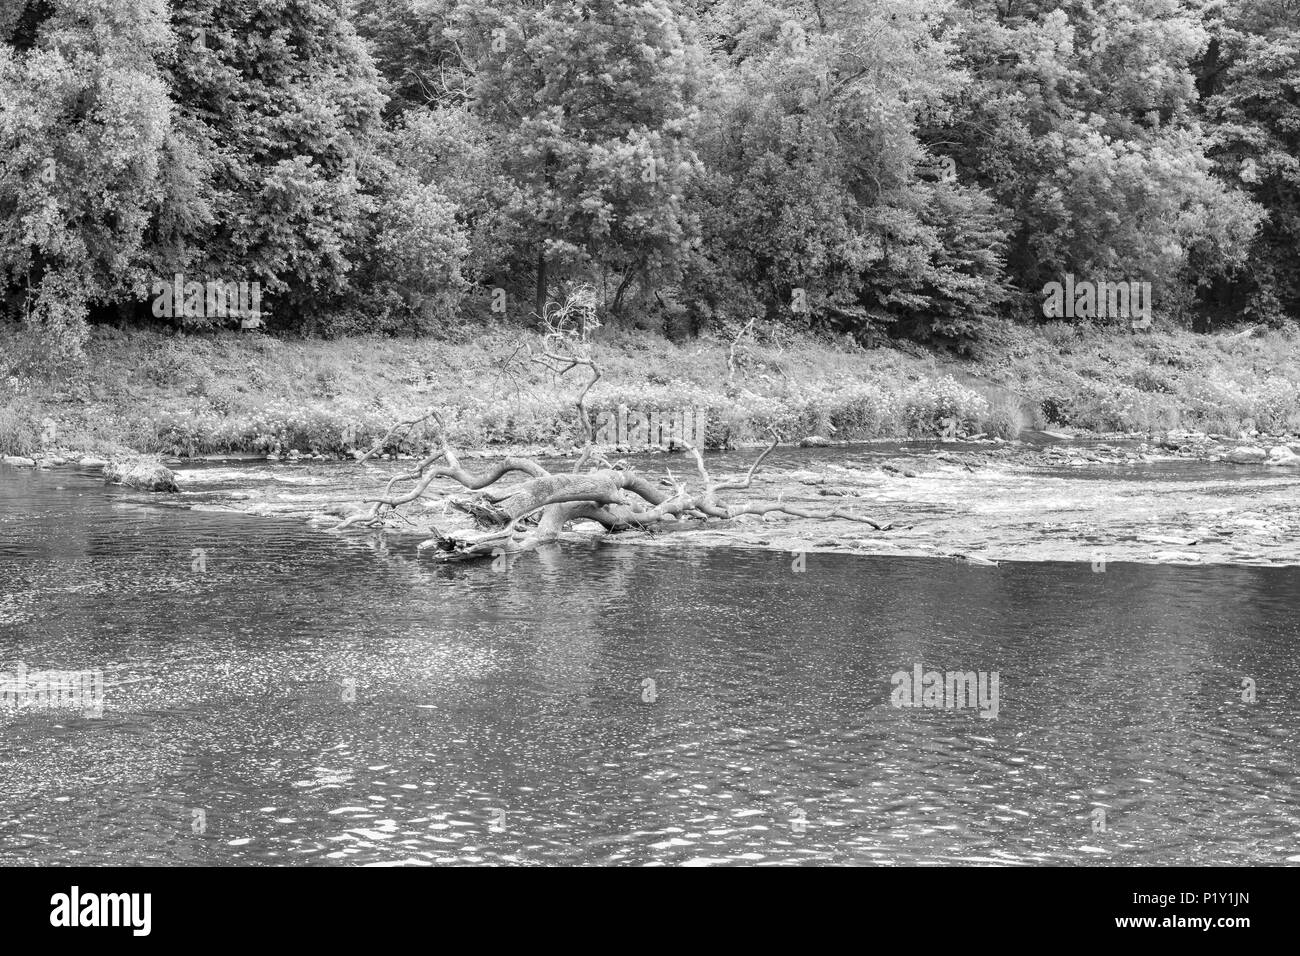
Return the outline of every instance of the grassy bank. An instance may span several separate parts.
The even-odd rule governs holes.
[[[1300,341],[1286,332],[1230,337],[1167,332],[1139,335],[1059,324],[1038,329],[996,328],[972,360],[932,354],[913,347],[864,349],[809,338],[743,339],[708,338],[677,344],[645,333],[608,335],[594,347],[605,376],[588,397],[592,409],[698,407],[707,411],[709,447],[761,441],[773,426],[789,440],[816,434],[839,440],[936,437],[952,417],[961,433],[1012,437],[1027,426],[1103,432],[1188,430],[1236,435],[1243,430],[1285,435],[1300,432]],[[465,449],[507,445],[567,450],[580,438],[571,405],[584,372],[559,379],[522,357],[532,338],[516,329],[485,330],[458,341],[373,339],[281,340],[255,333],[188,336],[98,328],[90,342],[85,367],[57,383],[25,377],[4,363],[14,353],[12,331],[0,331],[0,454],[35,455],[57,449],[107,456],[128,451],[188,456],[229,452],[334,454],[369,445],[395,421],[442,409],[456,445]],[[418,451],[430,435],[419,431],[399,451]]]

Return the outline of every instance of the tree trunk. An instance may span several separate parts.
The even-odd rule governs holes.
[[[602,375],[595,362],[582,356],[547,351],[544,359],[566,363],[559,374],[579,366],[589,367],[594,375],[574,401],[586,438],[584,451],[570,474],[553,474],[531,459],[507,458],[477,475],[463,469],[449,444],[444,420],[436,411],[393,425],[361,460],[362,464],[381,452],[399,431],[409,432],[429,419],[437,421],[441,450],[425,458],[412,471],[390,477],[382,497],[368,499],[369,509],[349,515],[335,527],[339,530],[355,525],[382,527],[393,511],[422,497],[435,479],[450,478],[478,495],[445,499],[443,513],[450,508],[472,517],[475,528],[444,531],[430,525],[433,535],[418,546],[439,561],[463,561],[531,550],[560,536],[570,522],[594,521],[607,531],[650,530],[687,521],[725,520],[746,515],[784,514],[797,517],[836,518],[864,523],[879,531],[891,527],[847,511],[815,512],[781,502],[729,505],[717,497],[719,492],[750,489],[754,475],[779,443],[779,434],[757,458],[743,477],[715,482],[709,475],[699,449],[687,442],[704,489],[696,495],[687,491],[686,485],[669,475],[669,491],[621,465],[612,466],[594,450],[584,397]],[[497,481],[519,472],[528,477],[507,487],[497,487]],[[410,483],[409,490],[396,494],[396,485]],[[594,458],[598,466],[583,471]]]
[[[544,252],[539,250],[537,261],[537,274],[535,298],[535,311],[539,321],[544,320],[548,281],[547,268]]]
[[[629,271],[622,278],[617,288],[611,310],[614,315],[621,317],[623,309],[625,295],[628,288],[635,276],[635,272]]]

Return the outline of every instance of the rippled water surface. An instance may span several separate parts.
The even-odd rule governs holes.
[[[787,553],[675,545],[565,544],[494,571],[487,565],[438,569],[417,557],[412,540],[333,536],[300,522],[186,509],[72,473],[0,469],[0,670],[102,670],[105,687],[101,718],[49,707],[0,708],[0,862],[289,864],[518,863],[1279,863],[1300,861],[1300,795],[1295,788],[1300,738],[1300,568],[1113,564],[1011,563],[989,568],[927,558],[808,554],[801,574]],[[928,669],[998,671],[1001,686],[997,720],[970,711],[890,707],[891,675],[919,663]],[[1256,682],[1256,702],[1242,702],[1244,677]]]

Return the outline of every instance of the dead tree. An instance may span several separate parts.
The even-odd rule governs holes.
[[[363,461],[380,451],[384,442],[404,426],[407,430],[432,418],[437,424],[440,448],[408,471],[391,477],[381,495],[363,502],[370,507],[343,520],[336,528],[387,526],[402,515],[400,508],[426,496],[435,479],[449,479],[478,494],[446,496],[443,513],[454,511],[469,518],[471,527],[444,531],[432,526],[432,534],[418,546],[440,562],[464,561],[527,551],[557,539],[575,522],[593,522],[612,533],[680,527],[684,522],[725,522],[743,515],[783,514],[805,518],[833,518],[864,523],[879,531],[891,526],[845,511],[818,512],[777,502],[731,504],[719,497],[722,492],[749,490],[756,473],[781,440],[774,431],[771,443],[756,459],[743,478],[719,482],[710,477],[699,449],[688,444],[702,487],[695,493],[669,475],[669,489],[622,465],[612,465],[594,449],[585,398],[602,374],[586,346],[586,335],[577,333],[574,314],[561,310],[547,323],[540,352],[531,358],[562,376],[577,368],[586,368],[592,375],[575,400],[584,439],[584,448],[571,473],[552,473],[530,458],[506,457],[476,474],[463,468],[449,443],[444,421],[438,412],[395,425]]]

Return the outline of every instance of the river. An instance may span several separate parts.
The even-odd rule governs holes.
[[[0,671],[82,670],[102,674],[102,713],[33,704],[0,708],[0,863],[91,864],[918,864],[1276,864],[1300,861],[1300,567],[1017,561],[984,567],[938,558],[706,547],[668,534],[653,545],[582,540],[557,545],[503,567],[433,567],[405,537],[329,534],[301,520],[190,508],[69,471],[0,469]],[[915,669],[998,675],[997,709],[893,706],[894,676]],[[271,472],[251,465],[239,482],[266,491]]]

